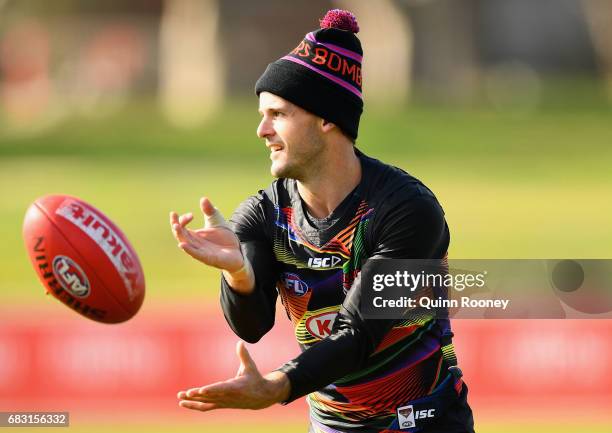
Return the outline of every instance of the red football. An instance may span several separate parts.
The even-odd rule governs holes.
[[[65,195],[49,195],[38,199],[28,208],[24,219],[23,234],[28,254],[36,272],[45,287],[46,291],[80,314],[93,320],[106,323],[120,323],[133,317],[142,305],[145,291],[144,274],[136,252],[119,228],[100,211],[80,199]]]

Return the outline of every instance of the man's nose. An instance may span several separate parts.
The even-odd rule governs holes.
[[[272,127],[271,121],[269,119],[263,118],[260,123],[257,129],[257,136],[260,138],[265,138],[274,135],[274,131]]]

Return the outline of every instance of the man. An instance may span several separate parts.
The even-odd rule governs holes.
[[[294,51],[268,66],[256,85],[262,119],[257,132],[271,152],[271,174],[278,178],[270,187],[240,204],[229,226],[207,198],[200,200],[206,228],[192,231],[186,227],[194,215],[171,213],[171,225],[180,248],[199,261],[222,270],[221,303],[227,321],[236,334],[249,343],[256,343],[273,325],[278,294],[295,328],[295,334],[303,352],[277,370],[262,376],[242,343],[236,346],[241,365],[236,378],[178,393],[181,407],[203,411],[226,407],[259,409],[308,395],[311,412],[311,432],[371,432],[416,431],[473,432],[472,414],[466,400],[467,389],[461,378],[451,346],[449,322],[431,317],[418,320],[377,320],[365,318],[359,303],[367,288],[362,285],[360,271],[366,262],[374,258],[417,259],[445,259],[450,237],[442,209],[431,191],[407,173],[364,155],[354,147],[363,105],[361,97],[361,44],[355,35],[359,26],[351,13],[333,9],[321,22],[322,29],[309,33]]]

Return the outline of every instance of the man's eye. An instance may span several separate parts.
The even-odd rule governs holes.
[[[273,117],[278,117],[282,116],[283,113],[279,111],[274,111],[273,113]]]

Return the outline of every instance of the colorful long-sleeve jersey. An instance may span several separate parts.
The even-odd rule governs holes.
[[[361,284],[360,271],[368,260],[380,258],[405,259],[445,259],[449,243],[449,233],[442,209],[433,193],[417,179],[401,170],[368,157],[356,149],[362,168],[362,177],[359,184],[327,219],[317,220],[309,215],[299,194],[295,179],[278,179],[269,187],[243,202],[231,218],[232,227],[240,240],[244,255],[253,265],[256,283],[253,293],[245,296],[235,293],[222,277],[221,303],[227,321],[237,335],[248,342],[256,342],[274,325],[276,300],[279,295],[294,328],[295,337],[302,350],[300,355],[280,368],[290,379],[291,393],[288,402],[308,394],[312,431],[347,432],[418,431],[438,416],[457,399],[463,385],[461,379],[449,371],[454,355],[449,344],[450,328],[448,320],[426,315],[399,320],[366,319],[360,308],[360,300],[366,289]]]

